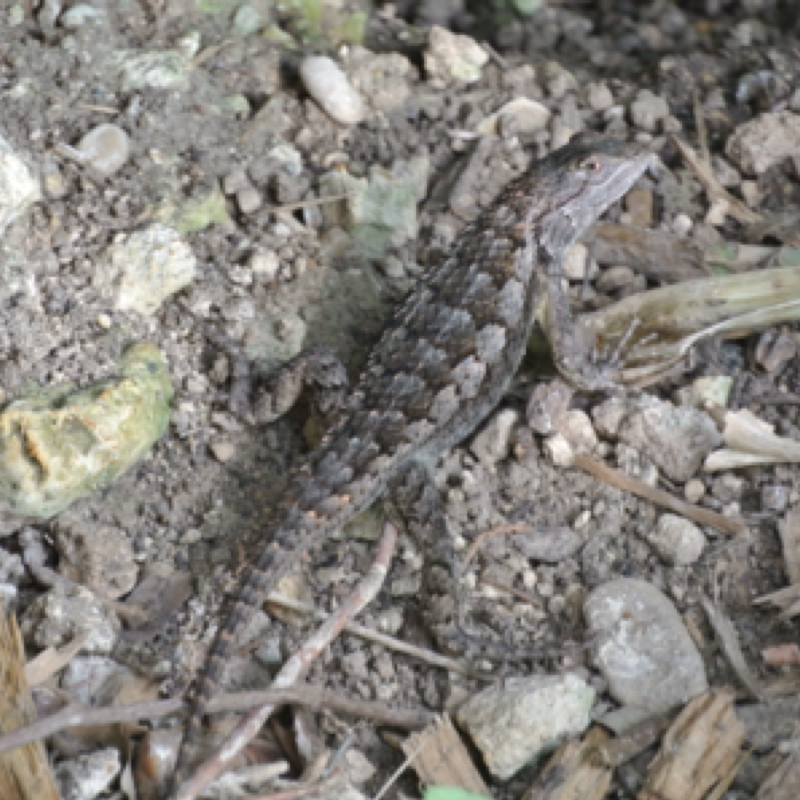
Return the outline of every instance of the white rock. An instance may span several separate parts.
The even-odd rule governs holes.
[[[631,119],[636,126],[647,131],[654,131],[658,122],[669,115],[669,107],[665,99],[646,89],[641,89],[631,105]]]
[[[488,55],[484,49],[468,36],[455,34],[441,27],[435,25],[430,28],[428,47],[424,54],[424,64],[427,75],[432,84],[442,86],[452,83],[473,83],[481,78],[481,70],[488,60]]]
[[[72,6],[63,13],[59,19],[59,23],[63,27],[70,30],[74,30],[91,23],[98,22],[105,16],[104,10],[85,3],[79,3]]]
[[[267,282],[271,282],[275,280],[280,266],[280,261],[278,256],[273,250],[258,250],[252,254],[249,263],[250,268],[254,275],[258,276]]]
[[[121,128],[112,124],[102,124],[91,130],[81,139],[76,148],[90,166],[102,175],[107,177],[121,169],[128,160],[130,153],[130,142],[127,133]]]
[[[783,111],[776,113],[765,113],[739,126],[729,139],[726,146],[726,155],[743,171],[750,174],[762,174],[772,166],[791,156],[795,156],[800,148],[800,116],[790,111]]]
[[[504,409],[493,417],[474,439],[471,445],[470,449],[483,465],[493,470],[495,465],[508,455],[510,434],[519,417],[519,413],[512,409]]]
[[[329,116],[337,122],[344,125],[355,125],[364,118],[365,110],[364,104],[360,96],[349,82],[345,74],[333,60],[324,56],[309,56],[304,59],[300,66],[300,76],[306,89],[311,96]]]
[[[59,789],[60,796],[66,800],[93,800],[108,788],[121,769],[120,757],[117,748],[111,747],[77,758],[61,762],[54,771],[54,776]]]
[[[563,276],[569,280],[576,281],[584,280],[588,266],[588,249],[584,243],[575,243],[568,248],[565,253],[562,265]]]
[[[569,443],[562,434],[558,433],[547,438],[543,445],[545,452],[555,466],[564,467],[564,468],[572,466],[574,459],[574,452]]]
[[[24,213],[31,204],[41,199],[42,194],[40,185],[29,168],[16,154],[10,144],[0,136],[0,235],[9,224]]]
[[[507,136],[511,134],[522,135],[529,135],[545,129],[551,117],[551,112],[545,105],[524,97],[518,97],[508,102],[499,109],[481,121],[476,128],[476,132],[486,135],[500,135]]]

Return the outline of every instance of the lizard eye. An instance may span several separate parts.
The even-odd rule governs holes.
[[[599,159],[594,157],[590,157],[581,164],[582,168],[591,172],[599,172],[602,167],[602,163]]]

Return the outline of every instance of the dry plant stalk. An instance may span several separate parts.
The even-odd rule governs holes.
[[[579,323],[589,341],[597,342],[601,350],[620,342],[635,322],[635,328],[624,354],[624,364],[620,378],[625,385],[647,386],[663,378],[702,340],[712,337],[727,339],[740,338],[774,325],[800,319],[800,268],[786,267],[725,276],[696,279],[630,296],[603,309],[580,316]]]
[[[704,464],[704,470],[709,471],[727,470],[752,465],[779,463],[797,463],[800,459],[800,444],[789,438],[776,435],[772,425],[758,418],[748,408],[735,411],[722,411],[716,415],[722,418],[724,426],[722,431],[725,447],[710,454]]]
[[[612,768],[604,763],[599,751],[610,736],[600,728],[594,727],[582,741],[575,739],[564,742],[554,753],[532,787],[524,794],[524,800],[601,800],[608,792],[612,777]]]
[[[728,780],[741,763],[740,756],[744,735],[742,726],[735,714],[732,697],[724,692],[709,691],[691,701],[684,709],[666,733],[658,754],[651,765],[644,785],[636,800],[701,800],[711,787]]]
[[[13,615],[2,613],[0,617],[0,732],[4,733],[13,731],[36,719],[36,713],[25,673],[25,656],[21,635]],[[0,755],[0,797],[4,800],[59,800],[42,742],[38,741],[18,747]]]

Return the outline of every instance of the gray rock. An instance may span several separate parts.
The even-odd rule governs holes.
[[[638,127],[650,132],[655,131],[658,122],[669,115],[669,107],[666,100],[646,89],[642,89],[638,93],[630,108],[632,122]]]
[[[180,49],[159,51],[120,51],[114,59],[120,74],[120,87],[125,92],[131,93],[147,89],[172,89],[185,87],[188,83],[191,66],[191,57]]]
[[[708,688],[703,661],[673,604],[653,586],[641,580],[621,578],[605,584],[592,591],[586,601],[584,611],[590,633],[605,636],[596,651],[596,661],[599,669],[608,682],[611,694],[618,702],[660,713],[683,704]]]
[[[165,299],[184,288],[194,280],[196,268],[196,260],[190,248],[182,239],[177,231],[163,224],[157,223],[127,235],[122,235],[107,249],[103,262],[97,265],[94,284],[101,289],[113,288],[115,296],[115,307],[119,310],[132,310],[148,316],[155,314]]]
[[[722,438],[715,424],[707,414],[696,409],[676,406],[648,395],[622,401],[612,398],[605,402],[592,413],[598,431],[617,436],[623,442],[629,445],[655,464],[673,481],[684,482],[693,476],[709,453],[721,444]]]
[[[268,283],[272,282],[276,279],[280,265],[278,254],[271,250],[257,250],[250,256],[249,265],[251,272],[260,279]]]
[[[121,769],[120,755],[117,748],[111,747],[77,758],[61,762],[54,770],[54,777],[59,789],[62,800],[93,800],[108,788]]]
[[[688,519],[677,515],[665,514],[659,518],[656,529],[648,538],[649,542],[660,556],[667,564],[676,566],[693,564],[699,559],[706,545],[706,538],[700,529]]]
[[[21,252],[0,245],[0,304],[14,297],[25,296],[32,299],[38,297],[38,290],[34,271]]]
[[[499,109],[481,121],[476,128],[476,132],[486,135],[500,136],[507,138],[514,136],[529,137],[545,129],[551,117],[551,111],[542,104],[525,97],[517,97],[505,104]]]
[[[255,187],[249,187],[241,190],[236,194],[236,201],[240,211],[244,214],[250,214],[259,209],[262,205],[262,199],[260,194]]]
[[[402,107],[411,93],[411,85],[409,80],[415,73],[414,67],[406,57],[398,53],[386,53],[376,54],[360,46],[353,46],[347,64],[347,75],[357,92],[374,111],[386,113]]]
[[[568,280],[576,281],[585,279],[589,266],[588,253],[588,249],[586,245],[582,243],[575,243],[567,249],[562,265],[563,276]]]
[[[92,705],[103,699],[107,698],[109,685],[119,687],[124,683],[136,680],[135,676],[130,669],[121,665],[116,661],[106,656],[91,656],[79,654],[70,660],[64,669],[60,684],[60,688],[68,693],[72,700]]]
[[[744,172],[750,174],[761,174],[790,156],[796,156],[800,147],[800,115],[788,110],[775,113],[765,113],[739,126],[729,139],[726,146],[726,155]]]
[[[257,32],[263,23],[261,16],[256,8],[250,5],[244,4],[237,9],[233,17],[232,24],[234,31],[241,36],[246,36]]]
[[[82,521],[76,524],[59,523],[56,544],[60,556],[59,573],[75,583],[85,586],[101,597],[115,599],[129,593],[135,585],[138,575],[138,567],[134,559],[134,552],[130,539],[121,530]]]
[[[112,650],[119,625],[108,610],[107,605],[97,600],[91,592],[81,587],[59,586],[36,598],[25,610],[20,620],[20,628],[27,641],[42,649],[50,647],[58,648],[71,643],[77,636],[88,635],[81,650],[86,654],[108,655]]]
[[[519,417],[519,413],[512,409],[504,409],[492,417],[489,422],[475,437],[469,447],[472,452],[486,468],[493,470],[496,464],[508,455],[511,432]]]
[[[574,674],[552,676],[537,676],[509,679],[502,684],[490,687],[470,698],[458,709],[457,718],[481,751],[488,769],[500,780],[506,780],[540,756],[555,749],[563,739],[583,732],[589,726],[589,714],[595,698],[594,690]]]
[[[604,111],[611,107],[614,101],[612,93],[606,84],[602,83],[589,83],[586,89],[587,102],[592,110],[597,111]]]
[[[365,114],[364,104],[361,97],[348,81],[347,77],[333,60],[325,56],[309,56],[304,59],[300,66],[299,72],[304,85],[309,94],[332,119],[343,125],[354,125],[361,121]]]
[[[532,392],[526,408],[526,419],[529,425],[535,432],[545,436],[555,433],[561,425],[561,421],[567,413],[575,390],[563,380],[557,379],[548,383],[538,383]]]
[[[583,541],[580,535],[569,527],[559,527],[516,534],[511,535],[511,540],[524,556],[528,559],[550,563],[558,563],[573,555],[581,548]]]

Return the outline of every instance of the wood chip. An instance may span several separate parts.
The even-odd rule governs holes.
[[[575,739],[564,742],[555,752],[535,782],[524,796],[524,800],[599,800],[606,796],[610,786],[612,775],[612,769],[604,763],[598,752],[607,741],[610,736],[600,728],[594,727],[582,741]]]
[[[789,582],[793,584],[800,584],[800,506],[793,506],[788,512],[778,527],[782,545],[785,566]]]
[[[428,726],[422,731],[407,738],[402,744],[403,751],[425,786],[448,786],[461,788],[474,793],[490,797],[490,792],[483,781],[459,735],[450,721],[449,717],[445,716]]]
[[[744,736],[742,726],[735,714],[732,697],[725,692],[709,691],[691,701],[684,709],[665,735],[659,752],[650,767],[643,787],[636,800],[701,800],[713,786],[730,782],[741,764],[741,748]]]
[[[25,654],[21,636],[14,616],[3,613],[0,617],[0,732],[5,733],[11,732],[35,720],[37,716],[25,674]],[[54,784],[42,741],[37,741],[17,748],[0,755],[0,797],[4,800],[59,800],[59,794]]]

